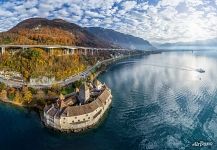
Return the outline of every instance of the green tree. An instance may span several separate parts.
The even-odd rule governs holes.
[[[11,87],[7,89],[7,95],[9,99],[9,100],[13,100],[15,96],[15,88]]]

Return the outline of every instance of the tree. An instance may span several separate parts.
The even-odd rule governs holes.
[[[24,101],[28,103],[30,103],[32,100],[32,95],[31,91],[27,90],[28,91],[24,91],[23,96]]]
[[[22,93],[24,102],[29,103],[32,101],[32,95],[31,91],[30,91],[27,89],[29,88],[24,86],[22,89]]]
[[[7,93],[7,91],[6,90],[2,90],[0,94],[0,99],[3,100],[8,100]]]
[[[52,84],[51,89],[51,91],[59,94],[61,89],[61,87],[57,84]]]
[[[28,71],[24,70],[23,73],[23,77],[27,80],[28,80],[30,75]]]
[[[36,96],[37,99],[43,99],[45,96],[45,94],[43,90],[38,90]]]
[[[7,90],[8,92],[7,93],[9,100],[13,100],[15,96],[15,88],[11,87]]]
[[[50,90],[49,89],[47,95],[51,98],[57,97],[58,95],[58,94]]]
[[[6,89],[6,85],[4,83],[0,83],[0,90],[5,90]]]
[[[22,101],[21,95],[19,91],[16,91],[14,99],[14,102],[19,103],[23,102]]]
[[[11,87],[8,89],[8,94],[14,94],[15,92],[15,88]]]

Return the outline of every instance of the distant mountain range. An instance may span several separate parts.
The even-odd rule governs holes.
[[[185,42],[169,43],[160,44],[156,44],[155,43],[156,47],[161,48],[177,48],[181,47],[179,48],[187,47],[191,48],[193,47],[197,48],[195,47],[202,47],[200,48],[207,47],[217,47],[217,38],[212,38],[214,39],[200,40],[199,40],[191,42]]]
[[[90,27],[86,29],[92,34],[101,39],[105,41],[107,41],[116,45],[118,45],[124,48],[138,49],[142,50],[149,49],[154,49],[154,48],[148,41],[138,37],[134,37],[134,36],[118,32],[111,29],[106,29],[98,27]]]
[[[0,44],[49,44],[72,45],[81,46],[98,47],[102,47],[117,48],[124,47],[122,48],[140,49],[140,50],[153,48],[153,46],[147,41],[140,38],[125,34],[108,29],[98,28],[99,27],[84,28],[72,23],[66,21],[61,19],[56,19],[50,20],[43,18],[30,18],[19,23],[14,27],[8,31],[0,33]]]

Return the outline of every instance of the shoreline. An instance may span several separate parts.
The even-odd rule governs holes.
[[[102,73],[106,71],[106,70],[110,65],[122,60],[133,57],[140,56],[144,56],[146,55],[157,54],[161,52],[153,52],[155,51],[151,52],[146,53],[146,52],[142,54],[137,54],[124,56],[121,58],[114,59],[110,61],[104,63],[103,65],[105,65],[105,68],[102,69],[96,72],[96,75],[92,78],[94,79],[98,78],[98,76],[102,74]],[[0,101],[6,104],[10,104],[15,106],[27,108],[33,108],[39,110],[37,111],[41,111],[44,109],[39,107],[41,106],[37,105],[27,105],[15,102],[8,100],[4,100],[0,99]],[[72,84],[74,83],[69,83]]]
[[[83,128],[73,129],[74,130],[70,129],[62,130],[56,129],[53,127],[51,127],[45,123],[45,121],[43,113],[44,113],[43,110],[44,109],[42,105],[33,104],[35,105],[33,105],[23,104],[8,100],[0,100],[3,103],[13,105],[19,107],[27,108],[31,109],[35,111],[39,114],[41,121],[45,127],[52,130],[61,132],[62,133],[70,133],[68,132],[75,133],[82,133],[96,128],[105,120],[108,113],[112,106],[112,100],[111,102],[108,107],[108,108],[99,119],[94,123]],[[97,78],[98,78],[98,76],[105,72],[109,66],[113,64],[128,58],[139,56],[144,56],[153,54],[157,54],[156,53],[150,52],[148,53],[139,54],[131,55],[123,56],[123,57],[112,60],[106,60],[106,62],[102,63],[98,69],[100,69],[95,72],[95,75],[93,76],[93,80]],[[88,77],[94,72],[90,72],[87,77]],[[69,83],[72,84],[74,83]]]
[[[37,109],[37,111],[41,111],[43,109],[38,106],[36,104],[35,106],[33,105],[27,105],[15,102],[8,100],[1,100],[0,98],[0,102],[6,104],[12,105],[18,107],[26,108],[33,109]]]

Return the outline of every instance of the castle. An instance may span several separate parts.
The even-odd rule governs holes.
[[[111,104],[112,100],[111,90],[105,85],[101,84],[97,79],[94,83],[89,83],[89,85],[88,86],[86,82],[80,87],[79,92],[76,93],[71,96],[65,97],[62,95],[57,99],[55,104],[53,104],[45,106],[44,111],[44,119],[43,119],[46,126],[62,131],[69,131],[78,132],[90,128],[96,124],[102,118],[104,114],[108,109]]]

